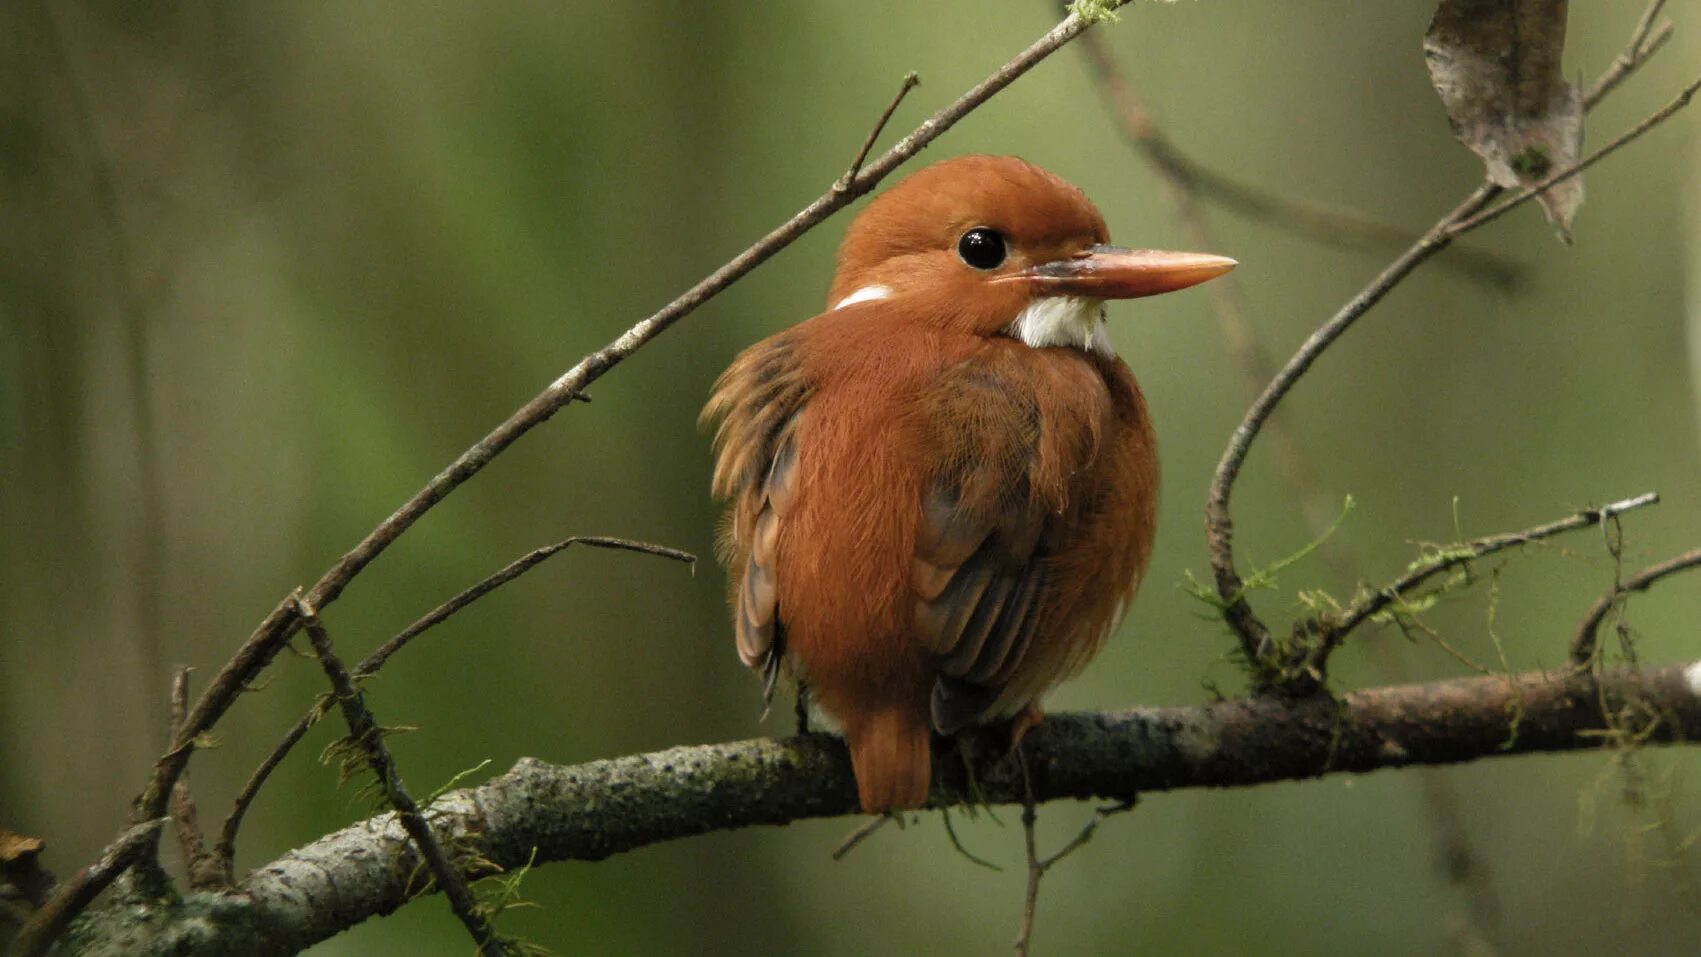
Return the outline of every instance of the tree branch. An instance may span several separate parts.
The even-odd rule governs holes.
[[[1313,647],[1297,649],[1303,660],[1293,663],[1301,670],[1313,672],[1312,679],[1320,681],[1329,655],[1350,633],[1366,621],[1407,598],[1412,591],[1445,572],[1500,551],[1530,544],[1568,532],[1594,526],[1630,511],[1658,503],[1658,494],[1650,492],[1595,508],[1583,509],[1562,519],[1518,531],[1484,537],[1437,547],[1388,585],[1367,593],[1336,614],[1320,616],[1306,623],[1305,628],[1316,636]]]
[[[11,943],[7,953],[13,957],[35,957],[44,954],[67,924],[85,908],[138,858],[147,854],[156,844],[159,834],[168,820],[161,818],[135,825],[125,830],[114,842],[104,849],[97,860],[84,868],[58,888],[53,897],[31,917]]]
[[[1634,739],[1651,744],[1701,741],[1701,667],[1701,663],[1648,669],[1620,669],[1592,677],[1571,669],[1387,687],[1295,702],[1257,695],[1203,706],[1051,715],[1024,740],[1035,800],[1129,799],[1139,793],[1198,787],[1233,787],[1425,764],[1456,764],[1491,757],[1600,748],[1626,739],[1605,715],[1655,715]],[[683,747],[562,768],[529,758],[482,786],[448,793],[428,810],[440,839],[462,843],[501,867],[560,860],[597,860],[645,846],[709,832],[855,813],[856,792],[847,753],[837,736],[809,736]],[[194,893],[179,902],[132,901],[89,912],[73,926],[66,943],[83,957],[244,954],[256,957],[290,954],[407,902],[418,853],[393,814],[359,822],[290,853],[251,874],[231,894]],[[979,791],[989,803],[1021,802],[1024,785],[1015,759],[1006,757],[975,768]],[[930,807],[964,804],[970,791],[964,769],[954,760],[938,762]],[[982,754],[1005,753],[987,730]]]
[[[1652,0],[1633,31],[1629,41],[1615,60],[1583,97],[1584,110],[1592,109],[1620,83],[1657,52],[1672,37],[1673,25],[1669,20],[1655,28],[1655,22],[1667,0]]]
[[[1676,114],[1701,86],[1701,80],[1683,90],[1671,103],[1587,158],[1548,177],[1490,210],[1489,206],[1504,190],[1488,180],[1431,228],[1333,316],[1318,327],[1257,398],[1234,431],[1210,483],[1206,505],[1206,534],[1208,553],[1218,594],[1224,602],[1224,618],[1240,643],[1242,654],[1263,674],[1273,670],[1265,666],[1274,647],[1268,628],[1255,614],[1245,596],[1245,584],[1234,565],[1233,523],[1229,510],[1230,495],[1252,443],[1284,397],[1328,347],[1421,264],[1468,231],[1486,223],[1570,177]],[[1635,30],[1625,51],[1590,92],[1591,107],[1658,50],[1660,43],[1650,42],[1647,31],[1664,0],[1655,0]]]
[[[1571,660],[1576,667],[1586,670],[1594,660],[1596,653],[1596,633],[1603,620],[1629,593],[1646,591],[1662,579],[1676,573],[1701,566],[1701,549],[1696,549],[1644,569],[1626,581],[1610,589],[1595,602],[1580,624],[1571,644]]]

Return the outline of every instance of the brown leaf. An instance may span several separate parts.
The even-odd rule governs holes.
[[[1583,129],[1582,95],[1577,85],[1565,82],[1561,69],[1568,0],[1441,0],[1424,39],[1424,52],[1431,79],[1442,100],[1457,138],[1484,160],[1489,179],[1501,186],[1528,186],[1575,163],[1581,152]],[[1582,177],[1574,176],[1538,197],[1563,242],[1570,243],[1572,222],[1583,197]]]
[[[0,864],[10,864],[39,853],[45,845],[41,839],[22,835],[0,827]]]

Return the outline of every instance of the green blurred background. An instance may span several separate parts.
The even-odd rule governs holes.
[[[819,194],[840,172],[907,69],[924,80],[892,125],[904,131],[1039,35],[1055,18],[1044,3],[5,4],[0,15],[0,824],[48,839],[50,866],[69,874],[113,834],[163,740],[169,670],[189,663],[204,680],[290,586],[309,581],[456,454],[549,381]],[[1341,534],[1375,581],[1400,571],[1418,541],[1466,535],[1511,529],[1654,488],[1665,504],[1625,519],[1628,564],[1641,565],[1701,542],[1701,460],[1684,322],[1684,281],[1701,263],[1701,185],[1692,112],[1592,172],[1574,249],[1560,247],[1532,208],[1474,236],[1526,265],[1512,293],[1428,265],[1322,360],[1293,396],[1287,416],[1327,498],[1358,501]],[[1232,791],[1153,795],[1046,879],[1035,944],[1041,953],[1438,954],[1467,909],[1443,873],[1418,774],[1406,772]],[[411,647],[369,688],[381,720],[421,728],[392,742],[416,792],[488,758],[492,774],[523,754],[563,763],[789,730],[789,715],[756,724],[757,686],[733,655],[718,569],[587,550],[563,556]],[[1481,164],[1454,142],[1424,73],[1419,42],[1433,4],[1216,1],[1132,8],[1103,35],[1182,147],[1267,188],[1423,227],[1473,187]],[[362,654],[428,607],[530,548],[573,533],[635,536],[712,555],[707,442],[694,420],[711,380],[739,348],[820,308],[842,215],[670,331],[441,506],[358,580],[326,618],[348,656]],[[706,836],[593,863],[542,867],[524,887],[544,907],[510,916],[503,927],[569,953],[1002,953],[1017,927],[1022,893],[1020,828],[971,824],[963,839],[1004,873],[966,863],[932,817],[829,861],[850,819]],[[1446,772],[1500,905],[1503,953],[1693,953],[1701,921],[1690,860],[1674,868],[1668,845],[1697,827],[1694,752],[1642,755],[1638,791],[1604,754],[1498,760]],[[1146,388],[1166,451],[1163,526],[1142,600],[1094,668],[1054,696],[1055,709],[1200,703],[1208,681],[1239,690],[1225,637],[1176,586],[1205,565],[1200,518],[1205,483],[1248,397],[1203,294],[1112,307],[1112,336]],[[1180,246],[1152,173],[1117,139],[1077,51],[1065,50],[943,137],[921,159],[986,150],[1022,154],[1083,186],[1125,244]],[[1388,257],[1323,248],[1272,226],[1211,214],[1260,334],[1283,357]],[[1493,626],[1514,669],[1557,664],[1575,620],[1612,577],[1598,532],[1500,562]],[[311,662],[285,655],[192,765],[203,816],[215,824],[236,786],[321,686]],[[313,756],[334,734],[323,726],[280,772],[252,812],[237,862],[243,870],[368,812]],[[1266,443],[1255,449],[1236,501],[1244,560],[1267,563],[1310,536]],[[1677,4],[1678,40],[1588,119],[1595,144],[1662,104],[1701,61],[1701,10]],[[469,943],[434,899],[319,946],[313,954],[464,954]],[[1691,577],[1631,603],[1644,661],[1694,659],[1701,592]],[[1364,632],[1337,658],[1339,688],[1386,681],[1384,644],[1414,677],[1465,671],[1436,646]],[[1641,4],[1573,4],[1568,72],[1593,78],[1617,53]],[[1486,582],[1430,618],[1463,652],[1495,662]],[[1352,588],[1315,559],[1289,570],[1258,607],[1285,622],[1302,587]],[[1062,842],[1088,809],[1055,804],[1042,812],[1042,841]]]

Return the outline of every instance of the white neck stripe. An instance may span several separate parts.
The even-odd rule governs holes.
[[[876,284],[862,287],[845,296],[832,306],[833,311],[856,303],[887,299],[893,297],[893,290],[888,286]]]

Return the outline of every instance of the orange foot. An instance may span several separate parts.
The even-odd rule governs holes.
[[[1018,748],[1026,734],[1033,728],[1041,724],[1045,718],[1043,712],[1037,703],[1031,703],[1011,719],[1009,751],[1013,752]]]

